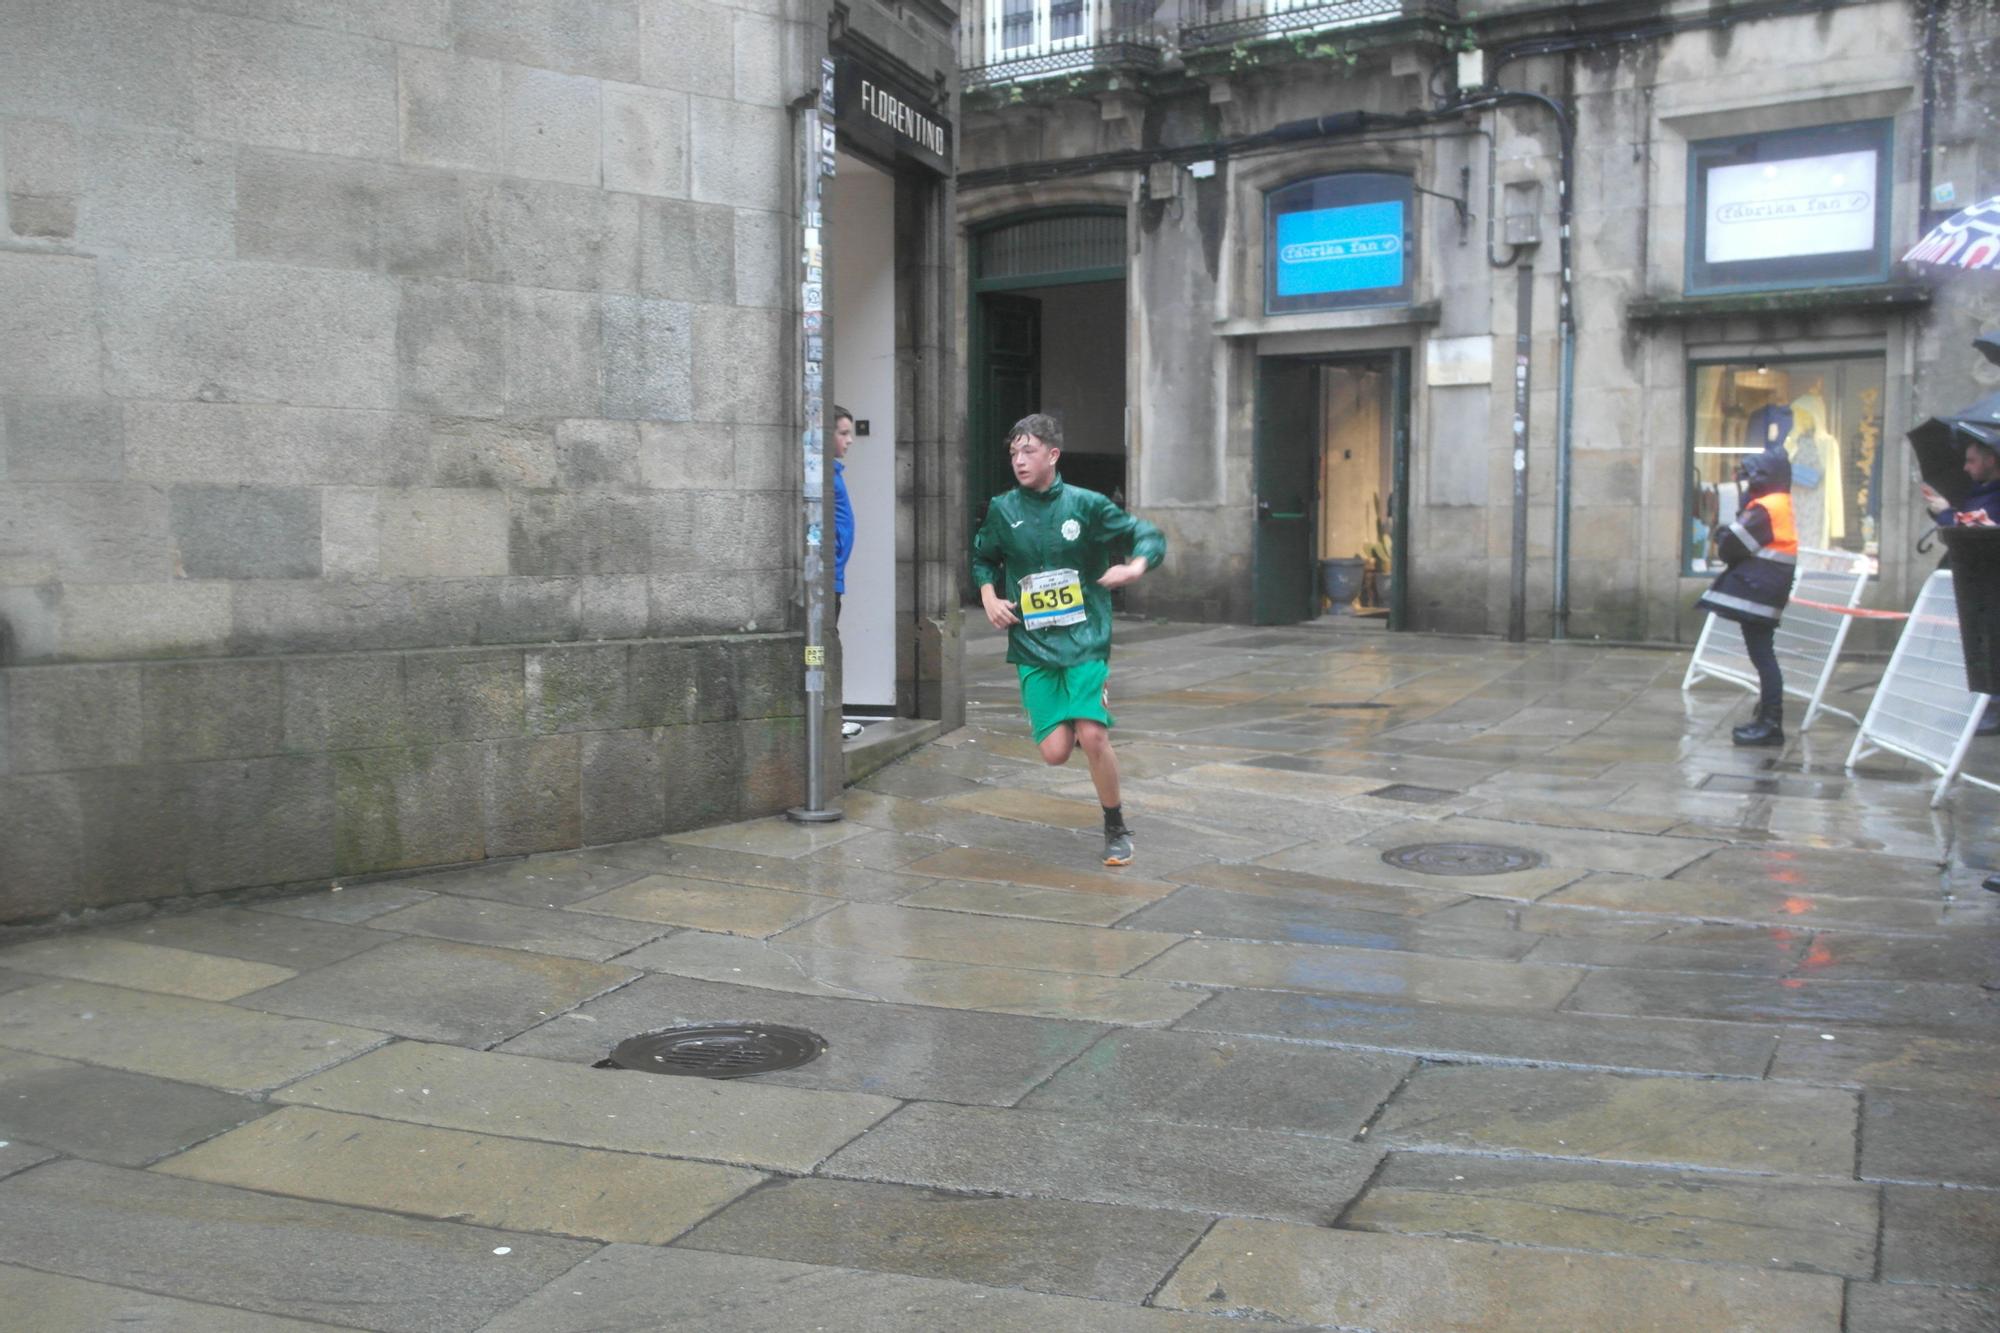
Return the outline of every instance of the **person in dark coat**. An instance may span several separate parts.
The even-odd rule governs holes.
[[[1954,433],[1964,449],[1964,471],[1974,483],[1974,489],[1955,506],[1926,482],[1921,487],[1921,498],[1939,527],[1983,522],[2000,524],[2000,430],[1988,439],[1983,432],[1961,424]]]
[[[1953,436],[1963,449],[1963,469],[1975,486],[1956,506],[1926,482],[1919,487],[1922,499],[1938,527],[2000,525],[2000,431],[1989,433],[1985,428],[1959,423]],[[2000,735],[2000,698],[1989,703],[1974,732],[1981,737]],[[2000,882],[1987,885],[2000,892]]]
[[[1775,653],[1775,632],[1790,595],[1796,569],[1798,541],[1790,494],[1791,474],[1788,458],[1781,447],[1745,457],[1736,470],[1745,498],[1736,519],[1718,531],[1718,551],[1727,566],[1697,604],[1740,625],[1749,659],[1757,671],[1760,685],[1757,709],[1751,721],[1732,730],[1732,741],[1739,746],[1782,746],[1783,678]]]

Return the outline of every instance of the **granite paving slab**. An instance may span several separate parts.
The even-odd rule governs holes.
[[[1857,1096],[1849,1091],[1752,1082],[1615,1074],[1558,1069],[1432,1066],[1418,1070],[1376,1123],[1374,1137],[1380,1143],[1479,1152],[1502,1152],[1780,1174],[1851,1177],[1856,1149]]]
[[[942,798],[926,809],[941,807],[1025,822],[1082,830],[1100,830],[1103,826],[1103,810],[1096,802],[1073,800],[1015,788],[987,786],[978,790]]]
[[[1793,1024],[1849,1022],[1932,1035],[1955,1036],[1991,1035],[2000,1016],[2000,1001],[1977,986],[1942,983],[1833,981],[1796,977],[1778,978],[1623,969],[1588,973],[1563,1007],[1578,1012],[1753,1021]]]
[[[2000,932],[1979,928],[1961,928],[1944,937],[1898,937],[1825,931],[1814,938],[1807,966],[1812,977],[1824,980],[1894,980],[1983,982],[2000,975]]]
[[[471,898],[439,897],[374,918],[374,928],[454,941],[601,962],[662,935],[663,927],[575,911],[553,910]]]
[[[1312,1048],[1284,1042],[1186,1032],[1118,1031],[1104,1037],[1019,1103],[1025,1108],[1086,1113],[1109,1123],[1153,1119],[1230,1128],[1263,1129],[1350,1139],[1375,1113],[1415,1065],[1409,1057]]]
[[[1243,894],[1275,896],[1286,899],[1323,901],[1329,907],[1405,916],[1423,916],[1473,901],[1462,892],[1413,886],[1394,887],[1336,879],[1313,874],[1253,864],[1214,864],[1191,867],[1172,876],[1176,883]]]
[[[0,951],[0,961],[16,972],[122,986],[133,989],[207,1000],[227,1001],[297,976],[293,969],[92,934],[74,934],[35,940]]]
[[[1729,847],[1716,850],[1678,874],[1677,878],[1735,886],[1766,885],[1800,893],[1873,898],[1891,897],[1933,899],[1940,889],[1940,863],[1866,852],[1789,847]]]
[[[1224,939],[1292,943],[1419,953],[1440,957],[1516,961],[1536,946],[1539,937],[1518,932],[1432,924],[1428,919],[1337,907],[1312,891],[1273,891],[1258,895],[1190,886],[1125,918],[1120,927]]]
[[[0,1139],[0,1180],[54,1159],[59,1155],[55,1152],[33,1144],[16,1140]]]
[[[260,901],[250,905],[250,910],[340,924],[356,925],[388,912],[428,899],[434,894],[408,879],[395,879],[376,882],[339,886],[291,897]]]
[[[868,831],[865,826],[845,823],[813,824],[796,823],[779,816],[667,835],[666,842],[786,858],[798,857],[863,834]]]
[[[947,849],[913,863],[906,868],[913,874],[953,880],[988,881],[1018,886],[1150,901],[1165,896],[1174,890],[1175,884],[1117,872],[1054,864],[1015,853],[968,847]]]
[[[1382,849],[1429,841],[1496,843],[1524,847],[1541,854],[1548,867],[1627,873],[1664,878],[1724,845],[1690,838],[1668,838],[1619,833],[1597,829],[1566,829],[1544,824],[1525,824],[1458,815],[1434,824],[1415,822],[1379,829],[1361,838],[1358,845]]]
[[[624,886],[577,902],[568,910],[571,915],[593,914],[763,938],[832,908],[838,900],[781,890],[664,875],[650,875]]]
[[[888,906],[848,904],[774,937],[776,942],[876,953],[888,956],[991,965],[1055,972],[1120,976],[1180,942],[1179,936],[1153,932],[974,917],[965,914]]]
[[[271,964],[300,973],[386,943],[393,936],[379,931],[235,907],[215,907],[170,915],[159,914],[95,933],[140,943]]]
[[[0,1139],[21,1139],[74,1156],[116,1165],[140,1166],[265,1114],[268,1108],[250,1099],[206,1088],[46,1057],[0,1050]]]
[[[1881,1280],[1890,1282],[1911,1281],[2000,1290],[2000,1192],[1891,1184],[1883,1187],[1883,1218],[1881,1248]]]
[[[1525,956],[1525,960],[1538,965],[1693,972],[1713,972],[1772,977],[1787,975],[1806,952],[1807,940],[1803,932],[1788,932],[1789,938],[1773,939],[1763,950],[1755,951],[1662,943],[1636,944],[1612,940],[1542,937]]]
[[[1138,1305],[1145,1299],[1207,1228],[1209,1218],[1183,1212],[1050,1200],[954,1194],[902,1186],[819,1179],[776,1180],[727,1207],[677,1242],[681,1247],[1030,1290]]]
[[[925,877],[828,860],[816,855],[794,859],[657,841],[622,844],[605,851],[624,863],[648,873],[781,890],[865,902],[890,902],[928,885]]]
[[[1878,1191],[1866,1186],[1576,1163],[1395,1152],[1366,1192],[1341,1221],[1345,1228],[1571,1250],[1809,1271],[1866,1279],[1874,1274]]]
[[[1510,773],[1492,783],[1490,788],[1508,793],[1504,798],[1477,807],[1471,813],[1488,822],[1553,828],[1644,835],[1665,834],[1682,821],[1679,815],[1603,809],[1598,804],[1613,800],[1625,789],[1590,779],[1544,778],[1534,782]],[[1521,798],[1526,792],[1560,795],[1564,799],[1544,801]],[[1486,794],[1486,788],[1474,787],[1474,794]]]
[[[126,1285],[189,1301],[211,1301],[244,1310],[408,1333],[473,1330],[576,1265],[597,1248],[587,1243],[398,1216],[376,1211],[296,1200],[84,1162],[57,1162],[0,1183],[0,1261],[93,1281]]]
[[[831,1152],[895,1109],[887,1098],[837,1092],[808,1092],[768,1084],[671,1077],[413,1042],[400,1042],[284,1088],[272,1096],[278,1102],[468,1132],[807,1173]]]
[[[1942,923],[1942,904],[1879,898],[1838,898],[1776,886],[1747,884],[1719,884],[1695,880],[1662,880],[1612,876],[1590,876],[1548,895],[1545,904],[1599,908],[1714,921],[1735,921],[1761,925],[1781,925],[1812,930],[1836,928],[1936,933]]]
[[[2000,1103],[1989,1097],[1946,1097],[1933,1093],[1869,1090],[1862,1099],[1862,1152],[1859,1175],[1864,1179],[1953,1184],[2000,1189]]]
[[[238,1004],[259,1010],[352,1023],[411,1037],[488,1046],[638,976],[628,968],[531,953],[428,939],[402,939],[243,998]]]
[[[1168,780],[1172,785],[1237,793],[1288,800],[1306,799],[1328,803],[1345,798],[1359,796],[1384,784],[1366,776],[1318,774],[1306,782],[1296,774],[1259,766],[1234,763],[1213,763],[1182,770]]]
[[[1963,1290],[1898,1284],[1850,1282],[1847,1289],[1845,1333],[1989,1333],[2000,1324],[2000,1292]]]
[[[1159,1121],[1103,1122],[1066,1113],[913,1103],[827,1160],[820,1175],[966,1191],[1286,1219],[1328,1225],[1364,1186],[1380,1154],[1369,1146],[1248,1128],[1220,1136],[1205,1128]]]
[[[940,850],[947,845],[943,839],[925,833],[899,832],[878,829],[855,838],[809,854],[798,861],[800,865],[828,864],[875,871],[900,871],[910,863]]]
[[[1094,1333],[1214,1333],[1213,1321],[1173,1312],[993,1287],[678,1248],[610,1246],[483,1328],[482,1333],[602,1333],[606,1330],[654,1330],[676,1311],[692,1312],[701,1328],[721,1333],[933,1333],[947,1329],[978,1329],[982,1333],[1047,1333],[1053,1329],[1087,1329]],[[664,1293],[671,1293],[672,1308],[663,1309]]]
[[[164,1174],[266,1192],[506,1229],[646,1244],[665,1243],[766,1178],[752,1170],[435,1128],[293,1106],[175,1156],[153,1168]]]
[[[1500,900],[1472,898],[1440,909],[1436,914],[1438,923],[1492,929],[1514,929],[1532,934],[1568,938],[1601,939],[1640,943],[1659,937],[1671,924],[1651,915],[1551,904],[1525,904]]]
[[[827,1040],[828,1050],[806,1066],[757,1076],[757,1084],[868,1093],[885,1097],[930,1099],[957,1103],[1011,1105],[1104,1032],[1093,1024],[876,1002],[855,998],[819,998],[655,974],[514,1039],[502,1048],[505,1052],[586,1063],[602,1058],[624,1037],[678,1025],[721,1022],[772,1022],[804,1027]]]
[[[1448,876],[1427,874],[1395,867],[1383,861],[1380,851],[1342,846],[1308,844],[1258,859],[1257,864],[1301,871],[1329,878],[1527,902],[1547,896],[1586,873],[1578,869],[1548,866],[1519,871],[1476,876]],[[1412,837],[1411,842],[1452,841],[1434,831]]]
[[[227,1004],[145,993],[81,982],[57,981],[0,996],[0,1046],[235,1092],[263,1092],[366,1051],[387,1040],[385,1034],[353,1026],[260,1013]]]
[[[2000,1033],[1991,1034],[1991,1040],[1962,1040],[1868,1030],[1839,1024],[1785,1029],[1769,1077],[1800,1082],[1911,1090],[2000,1100]]]
[[[1155,1298],[1161,1306],[1248,1318],[1263,1317],[1389,1333],[1431,1333],[1445,1328],[1537,1333],[1552,1329],[1616,1329],[1629,1333],[1679,1333],[1691,1329],[1748,1333],[1829,1333],[1840,1328],[1842,1285],[1838,1278],[1634,1258],[1550,1253],[1509,1247],[1225,1219],[1199,1245]]]
[[[1414,1000],[1519,1009],[1553,1010],[1579,982],[1576,970],[1471,959],[1436,958],[1371,949],[1209,940],[1185,940],[1131,974],[1146,979],[1212,986],[1338,994],[1395,996]]]
[[[1079,893],[1064,890],[986,882],[944,880],[901,899],[901,906],[1107,927],[1143,907],[1145,900]]]
[[[1160,983],[1099,975],[979,965],[711,935],[688,931],[631,953],[620,961],[646,970],[788,992],[1137,1026],[1165,1024],[1186,1014],[1205,994]]]
[[[428,872],[421,877],[421,887],[431,891],[539,908],[559,908],[630,881],[642,873],[607,856],[610,847],[577,852],[554,852],[500,860],[455,870]]]
[[[1349,841],[1407,814],[1411,807],[1398,805],[1392,813],[1381,808],[1386,804],[1354,797],[1339,805],[1324,804],[1310,798],[1310,783],[1298,784],[1292,799],[1212,787],[1190,787],[1162,781],[1142,782],[1125,781],[1123,801],[1128,823],[1143,837],[1162,823],[1192,831],[1227,829],[1239,835],[1259,834],[1266,852],[1310,841],[1333,844]],[[1058,794],[1094,799],[1094,789],[1085,781],[1058,787]]]
[[[0,1264],[0,1310],[32,1311],[37,1333],[81,1333],[105,1329],[141,1329],[148,1333],[292,1333],[296,1331],[333,1329],[336,1325],[231,1309],[217,1304],[205,1304],[114,1285]]]

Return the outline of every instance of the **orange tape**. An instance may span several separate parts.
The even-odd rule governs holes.
[[[1788,604],[1808,607],[1859,618],[1890,620],[1908,620],[1911,613],[1839,606],[1796,597],[1789,599]]]

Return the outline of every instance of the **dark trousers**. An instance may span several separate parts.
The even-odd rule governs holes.
[[[1757,671],[1760,683],[1759,702],[1761,709],[1773,710],[1781,707],[1783,695],[1783,681],[1774,646],[1775,625],[1760,623],[1742,622],[1740,626],[1749,659]]]

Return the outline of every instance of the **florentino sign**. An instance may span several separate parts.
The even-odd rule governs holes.
[[[928,109],[929,100],[851,55],[836,57],[837,121],[842,132],[889,154],[913,159],[944,174],[951,170],[952,135],[950,123]]]

